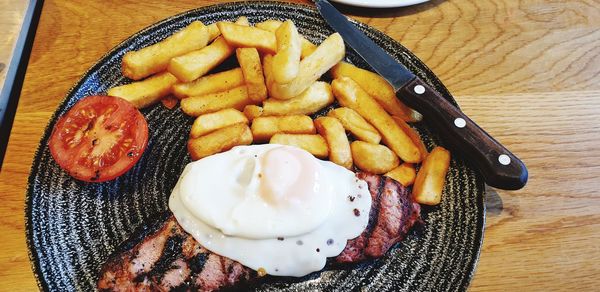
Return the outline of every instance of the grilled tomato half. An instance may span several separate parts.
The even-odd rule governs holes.
[[[128,171],[140,158],[148,143],[148,125],[143,115],[129,102],[121,98],[109,96],[89,96],[80,100],[65,114],[56,123],[48,143],[50,151],[58,165],[76,179],[89,182],[101,182],[111,180]]]

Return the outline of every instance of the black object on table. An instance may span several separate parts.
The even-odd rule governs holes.
[[[43,4],[43,0],[31,0],[25,13],[20,33],[15,45],[12,58],[9,63],[8,67],[4,68],[7,72],[5,81],[0,96],[0,171],[1,168],[10,134],[15,113],[22,87],[35,35]]]

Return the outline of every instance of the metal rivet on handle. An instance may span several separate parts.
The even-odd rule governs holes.
[[[510,157],[508,155],[502,154],[503,155],[499,155],[498,160],[502,165],[509,165],[511,161]]]
[[[455,126],[459,128],[464,128],[466,125],[466,121],[462,118],[456,118],[454,121]]]
[[[416,85],[414,88],[414,92],[420,95],[421,93],[422,95],[425,91],[425,90],[424,86],[420,85]]]

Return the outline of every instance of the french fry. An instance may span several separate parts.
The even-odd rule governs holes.
[[[207,28],[209,35],[209,42],[215,40],[219,35],[220,37],[221,33],[217,25],[217,21],[207,26]],[[247,18],[248,17],[242,16],[237,19],[235,23],[239,25],[249,26],[249,22]]]
[[[272,96],[272,84],[275,82],[272,70],[273,66],[273,55],[269,54],[265,54],[262,59],[263,71],[263,72],[265,79],[265,83],[267,87],[268,96]]]
[[[244,145],[248,145],[252,143],[252,134],[248,126],[243,123],[239,123],[215,131],[206,135],[196,138],[190,139],[187,144],[188,152],[190,153],[192,160],[196,160],[221,152],[229,150],[235,146]]]
[[[342,106],[348,107],[354,110],[358,113],[377,129],[382,136],[383,143],[395,152],[404,162],[417,163],[421,161],[421,154],[418,148],[410,138],[381,106],[351,78],[346,77],[342,77],[332,81],[332,87],[334,95]]]
[[[400,116],[404,121],[413,122],[422,120],[422,115],[404,104],[397,98],[394,90],[390,84],[383,78],[379,75],[373,72],[359,68],[351,64],[345,62],[341,62],[334,66],[331,70],[332,77],[335,79],[342,77],[348,77],[352,79],[370,95],[391,115]]]
[[[311,54],[316,50],[317,46],[310,41],[303,37],[301,39],[301,59],[303,59],[307,57]]]
[[[171,87],[177,82],[177,78],[168,72],[164,72],[150,77],[144,80],[135,82],[111,88],[107,92],[108,95],[113,96],[120,97],[129,101],[137,108],[143,108],[157,102],[163,97],[171,93]]]
[[[260,59],[258,52],[255,48],[237,48],[236,53],[237,59],[240,65],[248,92],[249,98],[256,103],[260,103],[267,98],[267,90]]]
[[[263,108],[259,106],[255,105],[247,105],[246,107],[245,105],[243,112],[249,121],[253,121],[254,119],[263,115]]]
[[[209,34],[209,42],[212,41],[222,34],[221,33],[217,25],[218,22],[216,22],[207,26],[207,27]],[[248,20],[246,16],[240,16],[234,23],[239,25],[248,26],[250,25]]]
[[[361,141],[355,141],[350,144],[354,164],[360,169],[367,172],[375,174],[382,174],[392,170],[398,166],[400,162],[396,154],[387,147],[379,144],[373,144]]]
[[[136,51],[127,52],[123,57],[122,64],[122,74],[127,77],[134,80],[139,80],[156,73],[164,71],[167,67],[171,58],[196,50],[198,50],[206,46],[209,40],[209,34],[207,28],[199,21],[194,21],[186,27],[160,42]]]
[[[216,22],[207,26],[207,28],[209,36],[209,42],[214,41],[217,37],[221,35],[221,34],[217,26],[217,24]]]
[[[429,153],[421,138],[420,134],[409,125],[401,118],[396,116],[391,116],[394,120],[410,138],[417,147],[419,150],[421,155],[421,159],[424,160],[427,156]]]
[[[217,25],[223,37],[231,46],[236,47],[255,48],[264,53],[275,53],[277,50],[277,42],[274,33],[254,27],[247,26],[226,22],[218,22]]]
[[[278,133],[297,134],[314,134],[316,131],[312,120],[309,116],[301,115],[291,115],[289,116],[273,116],[267,117],[263,116],[255,118],[252,123],[251,128],[255,142],[267,142],[274,135]]]
[[[337,118],[342,124],[344,128],[348,131],[355,137],[359,140],[367,142],[374,144],[379,144],[381,140],[381,136],[377,130],[355,111],[349,108],[345,107],[342,107],[329,111],[328,116]]]
[[[248,18],[245,16],[240,16],[234,23],[238,25],[245,26],[250,26],[250,24]]]
[[[300,62],[299,73],[291,82],[284,84],[275,83],[271,84],[272,90],[270,91],[271,97],[279,99],[289,99],[297,96],[300,94],[317,80],[326,72],[343,58],[345,54],[345,48],[343,39],[338,33],[334,33],[324,40],[314,52]]]
[[[279,133],[274,135],[270,140],[269,144],[278,144],[292,146],[300,148],[305,150],[312,154],[316,157],[322,159],[327,158],[329,149],[325,140],[322,136],[317,134],[313,135],[309,134],[283,134]]]
[[[386,173],[385,172],[385,176],[387,176],[402,184],[402,185],[406,187],[410,186],[414,183],[416,175],[416,171],[413,163],[402,163],[401,165]]]
[[[329,117],[319,117],[314,122],[317,132],[324,137],[328,145],[329,153],[329,160],[350,170],[353,164],[352,155],[349,142],[342,124],[335,118]]]
[[[309,55],[316,50],[317,46],[302,36],[300,36],[301,48],[301,59],[305,58]],[[255,26],[261,29],[269,31],[274,32],[281,26],[283,22],[276,20],[267,20],[256,24]]]
[[[436,205],[440,203],[445,182],[445,178],[449,168],[451,152],[439,146],[434,148],[424,161],[417,174],[414,184],[412,194],[414,198],[418,203],[430,205]]]
[[[193,51],[188,53],[171,59],[168,66],[168,71],[177,77],[182,82],[190,82],[204,75],[227,59],[233,53],[233,49],[222,37],[218,37],[213,43],[199,50]]]
[[[283,22],[278,20],[273,19],[269,19],[262,22],[257,23],[254,25],[258,28],[269,31],[274,32],[280,27]]]
[[[287,20],[276,30],[275,34],[277,42],[277,52],[273,58],[273,76],[276,83],[287,83],[293,80],[297,76],[299,68],[301,53],[300,37],[296,27],[291,20]]]
[[[248,120],[244,114],[236,109],[228,108],[219,111],[198,116],[195,120],[192,126],[190,133],[190,138],[196,138],[202,136],[219,129],[232,125],[240,123],[248,124]]]
[[[178,83],[173,86],[172,90],[174,95],[181,99],[192,96],[204,95],[228,90],[245,84],[244,77],[241,68],[236,68],[230,70],[204,76],[197,79],[191,82],[185,83]]]
[[[264,114],[268,116],[279,115],[287,115],[302,114],[309,115],[314,113],[333,103],[334,99],[330,84],[326,82],[318,81],[311,85],[308,89],[303,92],[298,96],[294,98],[286,100],[281,100],[270,98],[263,102]]]
[[[200,115],[217,111],[228,108],[234,108],[241,111],[247,105],[253,102],[249,99],[246,86],[240,86],[226,91],[204,95],[189,97],[181,100],[181,109],[188,115],[196,117]]]

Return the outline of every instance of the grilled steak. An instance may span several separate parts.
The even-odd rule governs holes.
[[[208,251],[182,229],[171,213],[167,212],[159,221],[150,226],[144,226],[118,248],[103,266],[97,285],[100,291],[166,291],[175,290],[186,291],[190,290],[211,291],[240,284],[246,281],[259,278],[257,273],[235,261]],[[396,243],[402,240],[412,226],[420,220],[420,206],[413,201],[408,190],[400,184],[386,177],[364,173],[360,173],[356,175],[367,182],[372,198],[372,205],[369,216],[368,226],[359,237],[348,241],[345,250],[334,260],[339,263],[354,263],[370,258],[377,258],[382,256]]]
[[[420,220],[420,205],[413,200],[408,189],[390,178],[366,173],[358,173],[357,176],[367,182],[372,199],[372,203],[367,227],[359,237],[348,241],[344,251],[336,257],[336,261],[342,263],[352,263],[361,261],[369,258],[377,258],[382,256],[395,244],[403,239],[414,224]]]
[[[169,211],[166,221],[162,220],[153,226],[147,227],[137,231],[135,236],[122,244],[103,266],[97,286],[100,291],[152,291],[189,290],[212,291],[256,277],[256,272],[230,259],[215,254],[205,249],[190,235],[183,230]]]

